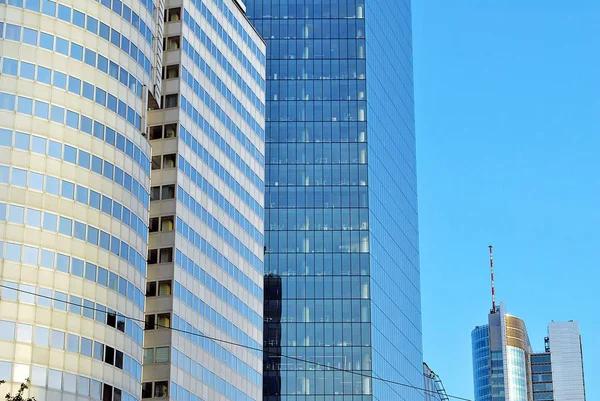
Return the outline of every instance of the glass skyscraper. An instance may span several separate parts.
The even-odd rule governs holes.
[[[248,0],[248,16],[267,43],[267,87],[265,256],[264,401],[312,401],[423,400],[422,392],[369,379],[371,375],[423,387],[419,270],[410,1],[380,0]]]
[[[79,397],[108,401],[129,401],[141,398],[143,323],[144,319],[151,159],[150,145],[145,136],[146,102],[160,95],[160,74],[154,74],[163,50],[154,46],[153,33],[161,30],[162,16],[157,18],[151,1],[98,1],[0,0],[0,284],[0,379],[9,381],[1,391],[13,391],[27,378],[31,378],[31,394],[38,400],[73,400]]]

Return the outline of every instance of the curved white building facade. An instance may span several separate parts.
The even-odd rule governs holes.
[[[156,13],[152,0],[0,0],[0,323],[0,380],[8,381],[1,391],[15,390],[24,379],[31,378],[31,393],[38,401],[82,398],[110,401],[141,399],[141,374],[150,191],[150,146],[145,136],[145,116],[151,92],[159,97],[160,77],[153,73],[162,56],[157,50],[156,32],[162,32],[162,12]]]

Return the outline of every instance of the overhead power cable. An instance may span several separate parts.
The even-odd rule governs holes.
[[[334,371],[342,372],[360,376],[384,383],[395,385],[437,395],[437,391],[431,390],[421,387],[397,381],[374,376],[357,371],[334,367],[329,365],[283,354],[267,351],[261,348],[244,345],[231,341],[205,335],[206,334],[196,333],[155,323],[153,328],[168,329],[183,334],[196,336],[224,344],[261,352],[268,355],[292,360],[304,363]],[[0,284],[0,287],[21,293],[27,294],[59,302],[64,304],[71,305],[90,310],[97,311],[104,313],[110,313],[105,310],[101,310],[97,308],[83,305],[45,295],[37,294],[34,292],[15,288]],[[125,319],[142,323],[146,325],[146,320],[131,317],[115,312],[119,316]],[[461,401],[472,401],[471,399],[447,394],[447,397]],[[152,330],[145,328],[143,330]]]

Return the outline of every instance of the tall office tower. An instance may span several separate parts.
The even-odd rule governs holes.
[[[161,31],[162,18],[155,18],[153,1],[0,0],[0,15],[0,286],[0,379],[10,383],[1,387],[3,392],[15,391],[23,380],[31,378],[32,394],[38,401],[88,399],[112,401],[141,399],[141,373],[150,183],[150,145],[144,136],[147,101],[159,96],[160,76],[155,73],[162,49],[155,46],[154,34]]]
[[[488,325],[478,326],[472,332],[472,343],[475,401],[526,401],[531,400],[532,389],[531,385],[530,362],[531,348],[525,324],[522,320],[505,312],[505,308],[503,304],[488,315]]]
[[[169,398],[179,401],[217,400],[258,401],[262,396],[262,356],[264,168],[265,44],[244,16],[244,4],[237,0],[167,0],[165,5],[163,97],[160,108],[156,103],[148,114],[148,137],[152,146],[152,169],[146,322],[142,398]]]
[[[548,326],[548,336],[546,340],[546,353],[532,355],[533,388],[534,392],[533,397],[534,401],[541,400],[564,401],[585,401],[585,385],[581,339],[578,323],[573,321],[567,322],[551,322]]]
[[[247,0],[248,15],[267,43],[267,147],[265,242],[265,400],[310,401],[424,400],[419,391],[371,379],[371,375],[423,387],[419,269],[410,2],[393,0]]]

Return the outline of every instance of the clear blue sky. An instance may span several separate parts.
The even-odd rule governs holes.
[[[600,249],[600,0],[413,0],[414,52],[417,133],[424,347],[424,358],[441,377],[450,393],[473,398],[470,333],[476,324],[484,324],[491,305],[487,245],[494,244],[497,296],[506,303],[508,312],[525,319],[533,348],[541,351],[548,321],[579,320],[582,331],[588,401],[600,400],[600,270],[598,254]]]

